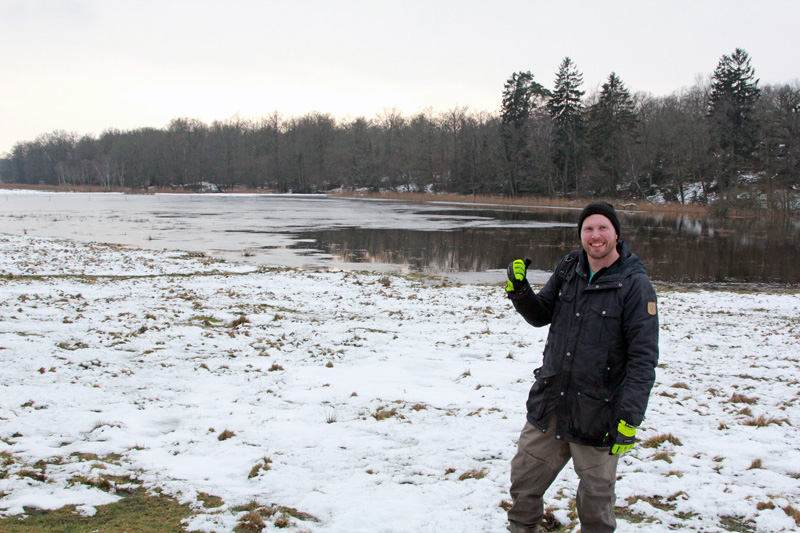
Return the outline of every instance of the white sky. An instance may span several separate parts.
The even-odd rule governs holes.
[[[384,108],[397,108],[410,115],[427,106],[441,112],[457,105],[485,111],[498,111],[504,81],[515,71],[530,70],[541,84],[551,88],[560,60],[569,55],[584,74],[584,89],[596,89],[613,70],[632,92],[645,91],[661,96],[692,85],[698,76],[709,77],[722,55],[745,48],[763,85],[790,82],[800,78],[800,1],[796,0],[546,0],[223,0],[0,0],[0,156],[15,144],[57,129],[97,135],[107,128],[131,129],[146,126],[164,128],[173,117],[193,117],[208,123],[238,114],[253,119],[277,110],[289,117],[315,110],[339,116],[373,116]]]

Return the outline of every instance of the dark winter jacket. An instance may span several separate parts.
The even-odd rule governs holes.
[[[556,438],[597,447],[610,445],[607,433],[614,434],[617,422],[621,419],[636,427],[642,422],[655,378],[655,369],[658,359],[658,317],[655,291],[640,260],[621,240],[616,246],[621,258],[588,283],[588,261],[585,251],[575,251],[563,258],[544,287],[536,295],[528,284],[508,294],[516,309],[529,324],[538,327],[550,324],[542,366],[534,371],[535,379],[527,403],[527,420],[542,431],[546,430],[549,417],[554,411],[558,412]]]

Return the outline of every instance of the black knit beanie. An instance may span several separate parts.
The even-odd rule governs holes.
[[[594,214],[599,214],[604,216],[610,220],[616,232],[618,239],[620,236],[620,224],[614,208],[611,204],[603,201],[595,201],[587,205],[582,211],[579,220],[578,225],[579,239],[581,232],[583,223],[586,218]]]

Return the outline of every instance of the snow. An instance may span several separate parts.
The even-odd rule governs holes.
[[[216,261],[194,254],[148,251],[101,244],[0,234],[0,462],[0,516],[20,515],[26,506],[50,510],[73,504],[86,516],[120,496],[75,480],[112,476],[134,480],[192,505],[196,513],[185,526],[196,531],[232,531],[244,513],[235,507],[254,501],[297,509],[320,520],[292,518],[291,531],[326,532],[504,531],[510,460],[524,419],[524,406],[533,371],[540,363],[547,328],[530,328],[513,310],[499,282],[495,285],[441,285],[441,281],[423,277],[262,267]],[[798,530],[786,509],[800,510],[799,322],[800,300],[797,294],[660,290],[661,359],[647,417],[638,434],[641,443],[621,458],[617,486],[619,532],[727,531],[724,520],[737,519],[760,533]],[[548,493],[547,502],[557,518],[567,523],[578,478],[568,465]],[[219,496],[223,507],[204,508],[201,494]],[[672,437],[655,447],[645,447],[648,438]],[[280,529],[268,520],[267,531]]]

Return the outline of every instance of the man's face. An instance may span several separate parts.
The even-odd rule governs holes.
[[[616,250],[618,237],[614,228],[610,220],[605,216],[598,214],[593,214],[586,218],[583,223],[581,230],[581,241],[584,249],[590,258],[601,261],[606,258]]]

